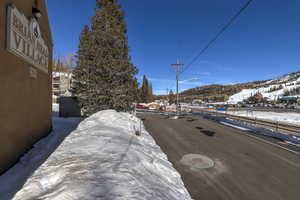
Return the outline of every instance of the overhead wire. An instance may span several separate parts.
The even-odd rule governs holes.
[[[229,27],[242,13],[242,12],[246,10],[249,6],[254,0],[248,0],[242,8],[231,18],[227,24],[223,27],[222,28],[207,44],[195,57],[196,58],[192,59],[180,73],[181,74],[188,70],[194,62],[196,62],[201,55],[206,52],[206,51],[220,36],[222,34],[226,31]]]

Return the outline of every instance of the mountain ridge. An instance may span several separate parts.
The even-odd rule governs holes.
[[[291,96],[300,95],[300,71],[297,71],[277,77],[273,79],[259,81],[255,81],[243,83],[233,84],[228,85],[214,84],[192,88],[184,91],[180,93],[180,97],[181,101],[187,102],[191,102],[196,99],[206,102],[227,102],[236,104],[237,103],[245,100],[257,93],[262,93],[263,97],[269,100],[275,100],[283,96]]]

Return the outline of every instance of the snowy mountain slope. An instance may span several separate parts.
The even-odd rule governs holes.
[[[189,103],[195,100],[206,102],[229,102],[236,103],[245,99],[250,98],[251,94],[255,94],[259,91],[264,93],[263,96],[271,100],[279,97],[283,95],[290,95],[288,96],[300,95],[300,71],[282,76],[271,80],[265,80],[234,84],[225,85],[215,84],[197,87],[188,89],[180,93],[181,101]],[[157,97],[157,99],[164,99],[167,97],[163,95]],[[299,91],[292,90],[299,87]],[[287,94],[290,89],[292,94]],[[297,87],[293,87],[294,84]]]
[[[255,93],[260,93],[266,98],[270,100],[275,100],[282,96],[288,91],[292,91],[293,89],[300,88],[300,72],[290,74],[286,75],[267,81],[256,86],[252,89],[244,89],[240,92],[233,95],[229,97],[228,103],[233,104],[235,104],[242,101],[247,99],[251,96],[257,94]]]
[[[300,71],[298,72],[296,72],[284,75],[277,78],[273,79],[266,83],[268,84],[272,84],[289,82],[293,82],[297,81],[295,82],[299,81],[300,75]]]
[[[31,199],[48,200],[93,200],[98,199],[109,200],[128,199],[183,200],[191,198],[182,181],[180,175],[174,168],[160,148],[146,130],[142,127],[142,135],[137,137],[134,133],[140,124],[140,120],[130,114],[117,112],[112,110],[98,112],[80,123],[77,129],[68,136],[60,146],[49,158],[31,177],[27,182],[21,191],[18,192],[14,198],[16,200],[27,200]]]

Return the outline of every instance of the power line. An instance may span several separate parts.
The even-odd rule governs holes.
[[[238,18],[241,14],[250,4],[253,0],[249,0],[230,20],[216,35],[213,39],[208,42],[208,43],[200,52],[186,67],[180,74],[184,73],[205,51],[218,39],[221,34],[225,32],[228,27]]]

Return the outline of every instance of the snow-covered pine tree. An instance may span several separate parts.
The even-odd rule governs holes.
[[[78,68],[75,73],[74,77],[75,81],[74,94],[78,99],[86,115],[90,115],[98,111],[108,109],[114,109],[118,111],[122,111],[129,110],[131,105],[136,99],[137,86],[135,77],[134,76],[137,72],[137,68],[133,66],[129,53],[127,33],[127,26],[124,20],[124,14],[117,0],[97,0],[97,6],[96,13],[92,20],[91,30],[85,31],[86,27],[83,32],[88,34],[82,34],[81,41],[78,53]],[[88,35],[87,39],[82,35]]]
[[[94,67],[91,74],[95,85],[91,99],[93,102],[93,108],[94,112],[106,109],[114,109],[120,111],[129,109],[135,99],[135,94],[136,90],[133,87],[135,79],[134,75],[138,72],[131,62],[131,59],[129,55],[129,51],[127,33],[127,25],[124,20],[124,14],[117,0],[97,0],[97,6],[96,13],[92,21],[92,30],[93,52],[95,55],[93,62]]]
[[[93,61],[93,56],[91,47],[92,45],[91,37],[91,33],[88,26],[85,26],[81,34],[79,48],[77,54],[77,65],[74,69],[72,75],[73,73],[72,87],[71,89],[73,96],[77,97],[77,99],[84,115],[88,115],[91,114],[91,106],[92,102],[90,98],[91,94],[91,86],[92,82],[90,76],[90,72],[92,67]]]

